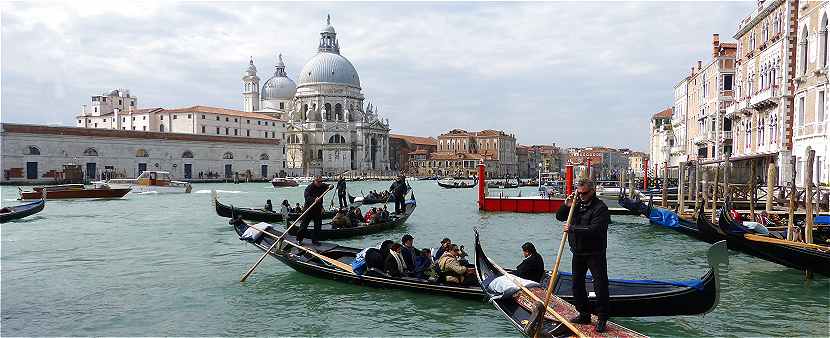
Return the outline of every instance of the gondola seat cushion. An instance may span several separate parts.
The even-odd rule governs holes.
[[[256,241],[262,236],[262,232],[256,230],[256,229],[264,231],[271,227],[271,225],[263,222],[264,223],[259,223],[249,226],[242,235],[239,239],[252,242]],[[255,229],[250,229],[254,227]]]
[[[514,281],[518,282],[523,286],[527,288],[542,287],[540,283],[511,275],[504,275],[485,280],[483,284],[490,290],[499,295],[490,298],[493,299],[499,299],[507,297],[507,298],[512,297],[514,293],[520,290]]]

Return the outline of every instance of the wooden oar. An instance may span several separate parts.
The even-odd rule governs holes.
[[[354,274],[352,267],[349,265],[334,259],[330,258],[318,253],[311,250],[303,246],[290,241],[284,242],[304,251],[343,270]],[[279,241],[283,237],[279,237],[269,232],[250,226],[249,227],[255,230],[270,237],[277,239]]]
[[[331,190],[332,190],[332,186],[331,185],[321,196],[317,197],[313,203],[307,207],[305,211],[286,229],[282,236],[279,237],[259,259],[242,277],[239,282],[244,282],[253,272],[255,269],[274,248],[274,247],[278,245],[294,226],[299,222],[304,219],[305,216],[316,204],[321,202],[323,197]]]
[[[491,261],[492,265],[501,273],[506,276],[509,276],[512,282],[523,292],[529,297],[538,303],[542,303],[542,300],[540,299],[533,293],[522,284],[516,280],[514,276],[506,271],[500,266],[496,264]],[[588,336],[583,333],[572,323],[554,310],[546,305],[544,307],[545,311],[553,315],[558,320],[567,327],[579,337],[582,338],[587,338]],[[544,318],[544,313],[538,314]],[[540,329],[542,321],[540,321]],[[540,332],[537,328],[536,332]]]
[[[565,244],[567,240],[568,232],[563,232],[562,237],[553,269],[551,271],[551,275],[547,289],[544,305],[546,309],[550,301],[558,274],[558,272]],[[570,208],[566,223],[570,227],[576,207],[577,199],[577,192],[575,191],[571,196],[572,199]],[[544,315],[539,321],[539,329],[542,327],[544,320]],[[538,337],[541,330],[537,330],[535,336]]]

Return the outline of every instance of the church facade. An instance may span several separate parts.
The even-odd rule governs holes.
[[[389,122],[380,118],[376,109],[364,98],[358,73],[352,63],[340,53],[340,46],[332,22],[328,19],[321,32],[317,53],[307,61],[300,72],[296,84],[287,74],[280,54],[273,74],[261,87],[253,60],[243,75],[243,110],[285,118],[285,151],[286,171],[291,175],[334,175],[348,173],[390,174],[389,151]]]

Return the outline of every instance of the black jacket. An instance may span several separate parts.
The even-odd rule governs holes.
[[[392,183],[389,190],[396,196],[402,197],[405,196],[408,189],[406,182],[402,180],[396,180],[396,181]]]
[[[346,193],[346,183],[345,179],[342,179],[341,177],[341,179],[337,181],[336,188],[337,192],[341,195],[345,195]]]
[[[568,240],[572,253],[576,255],[584,255],[605,253],[607,245],[607,232],[610,221],[610,215],[607,206],[595,196],[588,202],[578,202],[570,229],[568,233]],[[561,221],[566,222],[570,208],[563,203],[557,213],[556,218]]]
[[[399,267],[397,261],[393,255],[390,254],[386,256],[384,263],[384,271],[393,277],[401,277],[401,267]]]
[[[516,269],[516,276],[526,279],[538,282],[541,282],[545,272],[544,265],[542,257],[538,253],[534,253],[523,260],[520,264]]]
[[[415,271],[415,261],[416,253],[417,249],[413,247],[412,249],[411,249],[403,245],[401,247],[401,255],[406,266],[405,269],[408,271]]]
[[[313,182],[306,187],[304,191],[305,207],[307,207],[314,203],[315,199],[320,196],[328,190],[329,186],[328,184],[322,183],[318,188]],[[321,203],[316,204],[314,208],[318,208],[322,209],[322,200]]]

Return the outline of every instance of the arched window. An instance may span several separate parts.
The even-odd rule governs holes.
[[[233,159],[233,155],[232,152],[227,152],[223,154],[222,158],[225,159]]]
[[[769,37],[769,27],[768,23],[765,23],[763,27],[762,34],[763,40],[764,42],[768,41]]]
[[[323,152],[322,150],[318,150],[317,153],[317,158],[320,160],[324,159],[323,158]]]
[[[185,150],[181,156],[183,158],[193,158],[193,153],[191,151],[187,150],[186,151]]]
[[[331,121],[332,119],[332,108],[330,103],[326,103],[324,106],[325,112],[325,117],[326,121]]]
[[[83,153],[84,156],[98,156],[98,153],[96,149],[91,147],[86,149],[85,149]]]
[[[342,121],[343,119],[343,109],[341,104],[339,103],[337,103],[334,108],[335,118],[338,121]]]
[[[799,53],[801,57],[800,61],[799,70],[802,75],[806,73],[807,64],[808,56],[808,40],[809,34],[808,30],[806,26],[804,26],[803,29],[800,44],[800,49]]]
[[[346,142],[344,137],[338,134],[335,134],[329,138],[328,143],[341,144]]]
[[[159,131],[163,133],[164,131],[165,133],[165,128],[164,124],[160,124],[159,129]]]
[[[264,153],[260,154],[259,158],[261,159],[259,160],[269,160],[269,155],[267,153]]]
[[[138,149],[135,156],[138,157],[149,157],[149,153],[146,150],[142,148],[143,149]]]
[[[308,106],[307,104],[303,104],[300,117],[301,120],[305,120],[307,115],[308,110]]]
[[[35,146],[31,145],[29,146],[28,146],[24,152],[25,155],[41,155],[39,148]]]
[[[820,51],[819,63],[821,67],[827,66],[828,58],[828,49],[827,51],[828,43],[828,19],[826,13],[825,13],[822,18],[819,28],[819,45]]]

